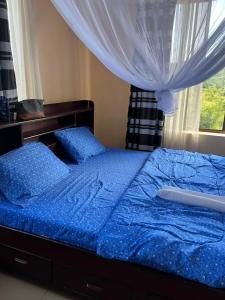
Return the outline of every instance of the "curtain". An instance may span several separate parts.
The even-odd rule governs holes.
[[[35,2],[30,0],[7,0],[9,15],[9,22],[10,32],[12,39],[11,43],[14,62],[15,71],[17,83],[18,99],[20,101],[24,99],[43,99],[40,73],[39,68],[38,49],[36,41],[37,34],[35,25],[37,22],[35,14]]]
[[[158,110],[158,102],[155,96],[155,92],[141,89],[137,87],[131,86],[131,91],[128,115],[128,122],[126,140],[127,149],[150,151],[152,151],[161,145],[163,124],[164,122],[164,115],[162,110]],[[152,8],[151,2],[146,1],[144,5],[138,4],[136,19],[138,23],[146,23],[146,32],[153,37],[156,33],[150,19],[146,19],[146,15],[150,15]],[[163,39],[169,48],[171,45],[170,37],[172,34],[172,27],[175,11],[175,6],[171,5],[169,14],[167,14],[167,23],[168,25],[166,29],[163,33]],[[134,64],[138,63],[147,74],[148,71],[144,62],[137,51],[134,55]],[[165,60],[169,61],[170,52],[168,50]]]
[[[14,73],[12,55],[11,51],[9,31],[8,24],[7,5],[5,0],[0,0],[0,120],[9,122],[11,117],[11,113],[15,108],[15,104],[17,101],[17,95],[15,75]]]
[[[202,84],[200,84],[182,91],[178,95],[179,102],[177,114],[171,117],[166,117],[165,122],[163,145],[164,147],[191,150],[196,151],[198,150],[200,115]],[[181,31],[186,33],[185,37],[188,37],[180,40],[179,51],[177,49],[177,57],[172,58],[178,62],[184,61],[186,54],[193,51],[193,40],[196,36],[195,32],[198,32],[201,25],[201,32],[202,30],[201,38],[203,42],[207,40],[210,30],[210,26],[213,26],[215,21],[212,12],[213,9],[211,1],[196,1],[191,5],[187,5],[185,1],[182,0],[179,5],[179,12],[175,16],[175,22],[181,27]]]
[[[202,85],[198,85],[191,88],[185,90],[179,93],[178,97],[179,101],[179,105],[177,113],[174,116],[165,118],[165,122],[163,135],[163,139],[162,143],[163,147],[179,149],[184,149],[192,151],[198,151],[199,136],[200,114],[201,99],[202,89]]]
[[[126,147],[127,149],[148,151],[152,151],[161,145],[162,133],[163,126],[164,120],[164,115],[162,111],[157,109],[157,102],[154,91],[148,91],[132,86],[131,87],[130,102],[129,106],[128,117],[128,122],[126,140]]]
[[[220,70],[225,67],[225,13],[224,0],[124,0],[52,0],[53,3],[75,33],[98,58],[107,67],[117,76],[133,85],[146,90],[155,90],[158,103],[158,108],[163,110],[168,115],[174,114],[178,106],[178,100],[174,93],[202,82],[212,76]],[[176,21],[180,15],[190,21],[190,15],[183,15],[181,6],[189,7],[187,11],[195,10],[197,4],[207,3],[212,6],[213,23],[206,40],[204,30],[205,26],[204,22],[198,24],[191,40],[191,52],[184,48],[185,54],[182,60],[178,59],[181,52],[182,41],[191,39],[183,27]],[[199,8],[202,20],[207,19],[207,10]],[[170,36],[166,36],[166,32],[172,32]],[[144,9],[147,4],[148,10]],[[148,30],[151,25],[152,31]]]

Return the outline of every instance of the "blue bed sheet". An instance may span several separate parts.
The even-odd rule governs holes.
[[[126,192],[116,206],[109,219],[99,235],[97,253],[105,258],[116,259],[137,263],[164,271],[172,273],[215,287],[225,288],[225,240],[224,236],[225,226],[224,214],[205,208],[189,206],[164,200],[156,197],[157,191],[164,185],[172,186],[219,195],[225,195],[225,158],[212,155],[207,155],[176,150],[158,149],[151,154],[140,172],[130,185]]]
[[[128,151],[122,150],[108,150],[104,153],[96,156],[79,165],[69,164],[71,168],[71,173],[65,179],[42,195],[28,206],[24,208],[19,207],[5,201],[0,197],[0,224],[69,244],[95,251],[96,247],[96,242],[99,232],[107,220],[112,210],[121,196],[140,169],[147,158],[148,154],[143,152]]]

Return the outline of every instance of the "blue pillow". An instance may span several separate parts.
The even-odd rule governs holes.
[[[31,199],[43,193],[47,189],[55,184],[69,173],[69,168],[62,161],[58,159],[48,147],[41,143],[37,142],[28,144],[1,156],[0,159],[0,191],[8,201],[21,206],[25,206]]]
[[[62,130],[55,132],[55,135],[60,142],[71,157],[71,158],[79,163],[83,162],[87,159],[91,157],[102,153],[106,151],[106,149],[96,138],[87,127],[77,127],[77,128],[73,128]]]

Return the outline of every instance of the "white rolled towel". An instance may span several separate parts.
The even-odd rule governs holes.
[[[223,212],[225,212],[225,196],[218,196],[210,194],[199,192],[168,186],[165,186],[157,192],[157,196],[163,199],[176,202],[194,206],[199,206],[204,207],[218,211]]]

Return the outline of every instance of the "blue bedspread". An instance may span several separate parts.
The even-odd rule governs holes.
[[[189,206],[164,200],[156,197],[156,193],[163,185],[167,185],[220,195],[225,195],[225,158],[212,155],[205,155],[183,151],[160,149],[151,154],[140,172],[133,181],[122,198],[118,203],[110,218],[102,230],[98,240],[97,253],[103,257],[116,259],[138,263],[164,271],[174,273],[200,282],[211,286],[220,288],[225,287],[225,261],[224,214],[204,208]]]
[[[83,247],[90,250],[95,250],[96,246],[96,242],[99,232],[107,220],[112,210],[120,197],[138,172],[149,154],[132,151],[118,150],[108,150],[108,151],[92,158],[80,165],[69,164],[72,170],[68,177],[46,193],[34,201],[27,207],[23,208],[19,207],[0,199],[0,224],[45,237],[73,245]]]
[[[135,262],[201,282],[210,286],[221,288],[225,286],[225,261],[224,214],[204,208],[189,206],[163,200],[155,196],[159,188],[164,185],[168,185],[225,196],[225,158],[182,151],[159,149],[150,154],[141,152],[118,150],[111,150],[90,159],[86,163],[79,165],[71,164],[71,174],[56,186],[24,208],[17,207],[0,198],[0,224],[94,251],[103,257]]]

